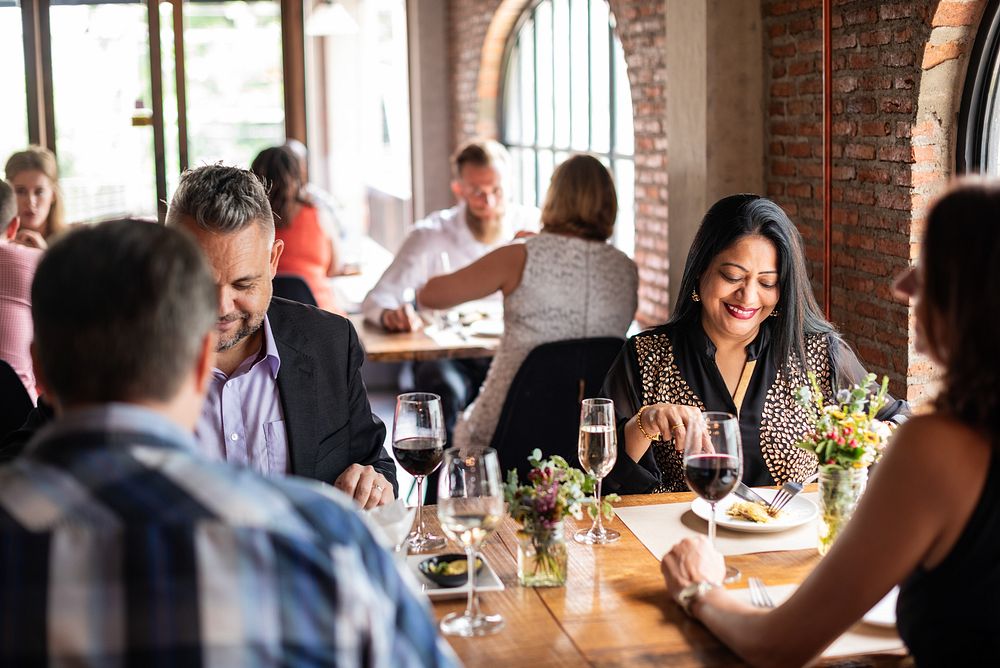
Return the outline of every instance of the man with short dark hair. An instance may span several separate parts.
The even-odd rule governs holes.
[[[504,189],[504,180],[508,175],[510,157],[505,148],[494,140],[476,139],[463,144],[451,158],[452,176],[451,190],[459,204],[451,208],[435,212],[416,224],[377,283],[365,298],[362,307],[365,319],[390,331],[409,331],[423,327],[421,319],[407,299],[406,293],[414,293],[436,274],[459,270],[521,234],[538,230],[540,214],[537,209],[513,204]],[[458,413],[476,397],[489,367],[490,359],[450,359],[417,362],[414,367],[414,389],[436,393],[441,396],[449,441]],[[435,498],[432,485],[429,498]],[[500,292],[493,298],[500,302]]]
[[[39,266],[33,288],[34,362],[55,406],[59,417],[34,437],[17,462],[0,470],[0,665],[174,665],[178,666],[325,665],[437,666],[453,664],[453,655],[437,637],[428,610],[394,566],[390,555],[378,547],[346,496],[311,481],[270,477],[203,458],[191,436],[212,373],[217,337],[216,285],[204,258],[188,235],[152,223],[118,221],[72,231],[52,246]]]
[[[360,369],[365,357],[352,324],[345,318],[291,301],[272,297],[272,283],[284,242],[275,239],[273,218],[265,187],[251,171],[221,165],[208,165],[184,173],[167,212],[167,225],[183,229],[193,235],[211,263],[218,291],[218,354],[204,408],[195,433],[205,455],[244,465],[266,474],[290,473],[334,484],[366,509],[395,499],[395,465],[384,449],[385,426],[371,411]]]
[[[13,189],[6,181],[0,180],[0,326],[0,359],[9,364],[21,379],[32,402],[37,401],[37,391],[29,351],[32,335],[30,287],[35,270],[43,251],[14,242],[20,225],[16,199]]]

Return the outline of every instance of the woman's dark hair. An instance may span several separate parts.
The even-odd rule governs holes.
[[[294,152],[286,146],[276,146],[262,150],[252,162],[251,169],[266,185],[276,228],[285,228],[291,224],[292,214],[296,204],[312,205],[311,200],[306,193],[302,180],[300,163]]]
[[[699,227],[688,254],[681,282],[678,304],[668,322],[688,324],[697,322],[701,316],[701,305],[691,300],[691,293],[698,288],[699,280],[717,255],[746,236],[759,235],[772,242],[777,252],[780,296],[772,329],[773,343],[778,360],[787,360],[793,352],[797,359],[793,364],[803,371],[806,367],[804,348],[805,335],[827,333],[837,334],[835,328],[824,317],[816,301],[808,278],[800,234],[783,210],[775,203],[758,195],[739,194],[722,198],[708,210]]]
[[[934,204],[929,212],[922,248],[921,302],[916,309],[933,354],[945,367],[941,391],[936,400],[937,408],[989,436],[995,445],[1000,442],[1000,359],[996,352],[996,339],[1000,324],[1000,229],[1000,187],[997,183],[973,178],[961,181]]]

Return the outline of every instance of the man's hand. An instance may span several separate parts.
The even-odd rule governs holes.
[[[334,483],[335,487],[353,498],[358,505],[366,510],[377,506],[384,505],[394,500],[392,485],[370,465],[353,464],[341,474]]]
[[[423,328],[423,322],[410,304],[405,304],[395,309],[387,309],[383,310],[381,318],[381,323],[386,330],[394,332],[404,332],[417,331]]]

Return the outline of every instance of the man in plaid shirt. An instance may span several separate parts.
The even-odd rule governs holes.
[[[178,230],[134,221],[118,221],[72,232],[52,246],[40,264],[33,287],[34,360],[39,382],[51,393],[59,418],[31,440],[23,456],[0,470],[0,665],[341,666],[452,666],[455,657],[438,637],[426,607],[367,530],[347,497],[318,483],[292,478],[269,478],[199,456],[190,433],[199,415],[216,348],[216,287],[196,244]]]

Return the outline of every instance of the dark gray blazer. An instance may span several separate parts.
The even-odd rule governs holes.
[[[309,306],[275,297],[268,310],[268,318],[281,361],[277,381],[286,429],[290,471],[296,475],[331,483],[353,463],[371,465],[389,481],[398,495],[395,464],[383,447],[386,430],[384,424],[372,412],[360,370],[364,359],[364,353],[353,325],[346,318]]]

